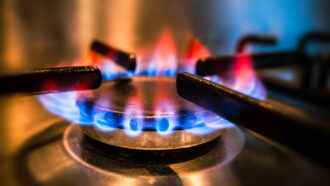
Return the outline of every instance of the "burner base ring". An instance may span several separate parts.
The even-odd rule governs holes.
[[[189,133],[183,130],[176,130],[171,134],[167,136],[161,136],[155,131],[143,131],[139,136],[133,137],[128,137],[124,130],[120,129],[114,130],[116,131],[106,132],[100,131],[100,130],[91,126],[79,126],[85,134],[94,139],[103,143],[114,146],[131,149],[140,150],[171,150],[177,149],[188,148],[200,145],[213,140],[218,137],[222,134],[223,130],[216,130],[209,134],[203,135],[197,135]]]

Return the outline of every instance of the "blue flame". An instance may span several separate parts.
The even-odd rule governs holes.
[[[38,96],[39,99],[43,104],[46,108],[48,110],[54,114],[62,117],[74,123],[78,123],[82,125],[92,125],[91,120],[83,116],[80,109],[76,104],[76,92],[64,92],[66,93],[61,93],[47,94]]]
[[[196,113],[192,115],[188,115],[188,118],[186,122],[189,122],[188,126],[187,124],[186,124],[184,129],[189,133],[197,135],[204,135],[209,134],[217,130],[228,128],[230,128],[234,126],[232,123],[222,118],[215,114],[207,112],[206,111],[202,109],[198,109]]]
[[[95,114],[95,123],[94,123],[96,127],[97,128],[102,131],[107,132],[109,132],[113,131],[117,129],[117,123],[115,119],[113,118],[106,117],[107,113],[97,113],[99,114]]]
[[[123,122],[123,128],[126,130],[124,130],[127,135],[133,137],[139,136],[142,133],[143,129],[143,121],[142,119],[134,118],[125,118]]]
[[[148,64],[144,66],[142,65],[144,64],[137,64],[137,66],[136,75],[153,76],[168,76],[172,77],[176,76],[177,70],[177,63],[170,63],[177,60],[175,56],[173,55],[169,55],[164,59],[156,55],[154,55],[148,60]],[[138,61],[144,61],[145,56],[138,56]]]
[[[170,104],[164,104],[158,109],[159,113],[155,112],[155,121],[150,123],[146,122],[142,117],[141,108],[131,107],[127,108],[123,117],[121,118],[110,112],[98,109],[94,105],[87,101],[81,101],[81,99],[77,99],[77,92],[67,92],[63,93],[58,93],[39,95],[38,98],[49,111],[68,120],[69,121],[81,125],[89,125],[93,126],[101,131],[110,132],[118,129],[119,128],[123,128],[126,134],[131,137],[139,136],[145,128],[148,128],[157,131],[160,136],[167,136],[172,134],[176,129],[182,129],[189,133],[196,135],[205,135],[224,128],[234,127],[234,125],[228,121],[216,115],[202,109],[198,110],[194,113],[188,113],[183,119],[179,120],[175,113],[175,109]],[[161,111],[171,115],[163,116],[159,114]]]
[[[173,132],[178,126],[179,122],[176,115],[175,110],[172,106],[172,105],[173,104],[160,101],[163,104],[156,106],[156,110],[155,117],[157,117],[155,124],[155,130],[162,136],[167,136],[173,133]],[[162,118],[161,113],[172,113],[172,116],[170,117],[163,117]]]
[[[157,120],[156,119],[155,130],[162,136],[167,136],[171,135],[176,128],[177,127],[176,125],[178,124],[176,120],[167,118],[161,118]]]
[[[142,132],[144,128],[144,120],[140,117],[142,116],[141,109],[142,108],[132,108],[128,107],[125,112],[125,113],[122,125],[126,134],[129,136],[134,137],[139,136]]]
[[[101,66],[103,78],[105,80],[109,80],[114,79],[120,77],[132,77],[134,74],[134,72],[125,70],[124,68],[118,65],[114,62],[110,60],[105,60],[102,62],[102,66]]]

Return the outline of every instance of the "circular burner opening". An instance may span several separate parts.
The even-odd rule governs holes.
[[[150,150],[164,150],[185,148],[199,145],[210,141],[216,138],[222,133],[221,128],[222,122],[227,122],[215,114],[205,110],[182,98],[177,95],[176,88],[175,78],[169,77],[147,76],[140,76],[131,78],[119,79],[103,83],[99,89],[82,93],[78,95],[77,105],[79,106],[82,115],[88,117],[93,115],[95,122],[95,126],[81,126],[83,132],[87,135],[94,139],[107,144],[131,149]]]

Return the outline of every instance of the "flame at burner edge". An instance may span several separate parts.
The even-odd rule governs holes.
[[[97,109],[96,106],[85,100],[82,101],[78,99],[78,92],[67,92],[42,95],[37,97],[49,111],[74,123],[81,125],[91,125],[104,132],[111,132],[119,128],[124,129],[126,134],[131,137],[139,136],[143,130],[150,129],[154,130],[161,136],[167,136],[172,134],[174,130],[184,130],[189,133],[197,135],[205,135],[215,131],[234,126],[232,123],[214,114],[203,115],[204,111],[196,111],[196,114],[188,114],[183,121],[179,119],[176,112],[169,101],[162,100],[162,96],[156,96],[157,101],[154,114],[156,119],[152,123],[141,118],[142,107],[133,108],[127,107],[123,116],[119,118],[112,113]],[[136,73],[127,71],[110,60],[99,56],[92,52],[88,53],[84,61],[76,61],[73,65],[79,65],[83,64],[88,65],[92,64],[97,65],[102,69],[103,77],[106,81],[123,76],[128,77],[144,75],[149,76],[175,76],[177,72],[184,71],[194,73],[194,66],[196,65],[197,59],[210,56],[209,51],[200,43],[195,39],[191,40],[185,56],[182,60],[182,64],[179,65],[173,38],[168,30],[164,30],[155,46],[150,50],[142,50],[137,54],[138,64]],[[265,91],[261,83],[258,79],[251,65],[251,59],[247,57],[235,63],[230,77],[215,76],[207,77],[206,78],[213,81],[258,99],[266,99]],[[161,115],[162,112],[173,113],[172,117],[166,117]],[[140,105],[141,100],[128,100],[136,105]]]

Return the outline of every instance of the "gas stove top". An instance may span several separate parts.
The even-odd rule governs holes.
[[[251,35],[242,39],[237,48],[239,55],[204,58],[208,51],[194,39],[193,46],[183,60],[186,63],[173,65],[176,60],[168,40],[166,31],[152,56],[137,55],[112,48],[98,41],[94,42],[86,60],[77,65],[98,65],[100,70],[96,67],[63,67],[16,74],[4,77],[1,81],[7,83],[10,89],[5,89],[2,93],[14,92],[33,93],[38,92],[42,94],[35,97],[25,96],[0,97],[1,110],[4,120],[3,136],[11,141],[0,140],[4,150],[0,168],[4,174],[0,180],[3,185],[172,185],[326,185],[330,182],[327,155],[318,154],[326,151],[312,145],[316,143],[326,146],[329,137],[326,114],[329,110],[321,103],[329,100],[325,96],[314,99],[319,90],[328,88],[320,85],[307,94],[301,94],[300,88],[289,90],[301,96],[295,98],[287,92],[288,87],[273,81],[268,82],[263,79],[272,88],[265,89],[256,74],[265,67],[297,65],[297,60],[304,60],[299,66],[303,71],[303,80],[309,79],[314,75],[305,69],[311,67],[311,61],[303,51],[306,40],[317,38],[329,38],[327,34],[310,34],[304,38],[296,51],[289,51],[254,54],[243,54],[244,45],[253,43],[274,44],[274,38]],[[22,86],[18,89],[9,85],[18,81],[28,82],[32,86]],[[273,90],[274,86],[286,89],[284,91]],[[137,64],[143,59],[148,59],[149,63]],[[188,73],[194,71],[205,79]],[[100,55],[106,58],[98,64]],[[324,131],[320,131],[318,126],[326,126]],[[83,89],[98,88],[92,91]],[[164,55],[162,51],[170,52]],[[135,72],[128,72],[137,68]]]

